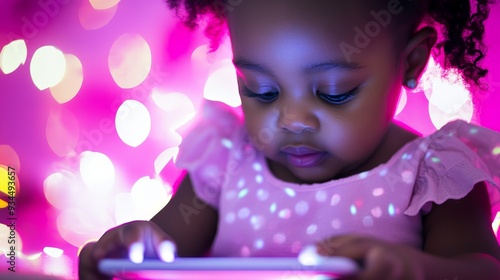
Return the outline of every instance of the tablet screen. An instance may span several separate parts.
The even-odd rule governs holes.
[[[240,279],[256,279],[273,280],[277,279],[290,280],[294,279],[299,280],[311,280],[330,279],[355,273],[358,269],[357,263],[349,259],[337,257],[332,257],[315,265],[303,265],[295,258],[179,258],[171,263],[167,263],[157,260],[146,260],[142,263],[138,264],[133,263],[128,260],[118,259],[106,259],[101,261],[99,265],[100,272],[122,279],[170,279],[183,280],[194,279],[198,280],[203,279],[209,280]]]

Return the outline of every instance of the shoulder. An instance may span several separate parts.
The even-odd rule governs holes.
[[[418,138],[417,134],[400,127],[393,127],[392,138],[388,138],[388,149],[393,149],[393,155],[389,163],[392,172],[403,177],[403,181],[412,182],[413,189],[408,207],[404,213],[409,215],[426,214],[432,203],[441,204],[452,199],[460,199],[469,194],[476,184],[483,182],[488,182],[487,189],[492,206],[491,211],[500,211],[500,149],[498,145],[500,141],[500,133],[462,121],[454,121],[428,136]]]
[[[242,146],[245,139],[245,130],[241,119],[236,110],[222,103],[207,101],[202,107],[201,112],[197,119],[195,120],[190,132],[183,140],[179,148],[179,153],[176,160],[176,166],[187,171],[191,179],[194,190],[198,197],[215,208],[218,208],[218,197],[222,186],[226,177],[230,157],[235,154],[238,148]]]
[[[206,101],[201,108],[200,113],[194,121],[190,130],[179,147],[180,151],[176,161],[177,166],[188,170],[190,173],[202,166],[217,164],[218,168],[223,166],[231,149],[239,144],[243,139],[244,128],[242,120],[235,109],[219,102]]]

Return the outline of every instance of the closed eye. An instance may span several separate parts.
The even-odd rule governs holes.
[[[253,92],[246,87],[243,87],[242,90],[242,94],[247,97],[254,98],[261,102],[265,103],[269,103],[278,98],[279,92],[273,92],[257,93]]]
[[[352,90],[346,93],[342,94],[327,94],[317,91],[316,95],[323,99],[325,101],[331,104],[336,105],[341,105],[346,103],[350,101],[359,93],[361,87],[357,87]]]

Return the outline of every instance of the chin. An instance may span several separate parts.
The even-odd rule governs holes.
[[[327,172],[326,173],[325,168],[321,168],[319,171],[320,168],[294,168],[290,170],[293,175],[298,179],[296,180],[301,182],[300,183],[308,184],[321,183],[327,182],[332,180],[335,179],[336,173],[331,171]]]

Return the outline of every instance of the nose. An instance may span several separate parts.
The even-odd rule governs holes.
[[[278,127],[283,130],[291,132],[297,134],[305,132],[316,132],[319,128],[320,125],[319,120],[312,109],[309,108],[303,104],[297,104],[295,105],[287,105],[282,107],[279,113],[278,123]]]

